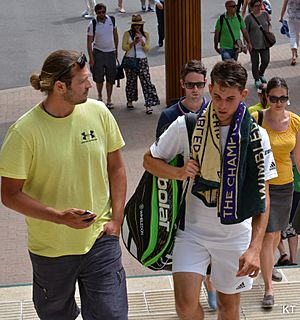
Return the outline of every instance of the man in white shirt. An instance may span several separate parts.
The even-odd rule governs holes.
[[[239,63],[232,61],[224,61],[216,64],[211,73],[211,83],[209,87],[212,101],[198,119],[192,141],[193,159],[189,159],[189,145],[184,117],[178,117],[144,156],[144,167],[153,174],[162,178],[185,180],[189,178],[194,179],[194,185],[189,187],[186,199],[185,229],[177,231],[173,257],[173,273],[176,307],[180,319],[204,320],[204,313],[199,301],[201,285],[206,273],[207,266],[211,262],[211,280],[217,291],[217,299],[219,319],[227,319],[236,320],[240,319],[240,292],[251,289],[253,279],[259,272],[261,247],[268,218],[269,203],[268,192],[268,180],[277,175],[276,170],[271,170],[270,165],[274,160],[267,133],[254,122],[243,102],[249,92],[245,87],[247,79],[247,72]],[[204,177],[204,169],[207,165],[213,174],[220,178],[217,187],[211,188],[211,198],[216,200],[209,203],[195,192],[196,180]],[[210,152],[214,147],[220,155],[211,158],[205,163],[195,155],[197,144],[201,145],[201,124],[205,123],[207,132],[216,131],[214,143],[209,150],[205,149],[204,157],[210,158]],[[250,196],[245,190],[252,179],[250,172],[256,172],[257,183],[254,192],[257,196],[257,211],[253,211],[254,203],[246,207],[242,218],[241,208],[246,205],[239,200]],[[237,196],[237,210],[232,217],[227,212],[229,199],[222,208],[223,196],[227,197],[236,192]],[[181,167],[172,167],[167,163],[178,154],[184,154],[185,165]],[[251,129],[248,138],[249,149],[242,149],[244,138],[242,134],[246,120]],[[234,168],[230,166],[227,177],[225,167],[230,165],[238,167],[238,171],[234,177]],[[234,190],[226,191],[226,182],[230,188],[233,185],[239,186]],[[240,149],[235,158],[231,158],[235,150],[232,145]],[[245,153],[244,166],[234,165],[242,162],[241,157]],[[220,171],[211,166],[211,162],[218,163]],[[236,144],[232,144],[233,139],[242,137]],[[241,126],[237,134],[233,134],[238,126]],[[253,143],[258,143],[259,148],[255,149]],[[244,177],[248,177],[246,181],[242,181]],[[254,157],[251,162],[249,157]],[[214,199],[213,190],[216,194]]]
[[[93,75],[93,79],[96,83],[98,94],[98,100],[102,102],[102,90],[105,76],[106,79],[107,107],[109,109],[113,109],[113,105],[111,99],[112,92],[116,74],[116,61],[118,49],[118,32],[115,23],[115,17],[106,15],[107,7],[102,3],[100,3],[95,6],[96,20],[92,20],[89,24],[87,32],[87,52],[88,50],[90,68]]]

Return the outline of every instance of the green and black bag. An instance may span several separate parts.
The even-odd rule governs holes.
[[[121,232],[123,241],[125,246],[132,256],[145,266],[153,270],[170,270],[172,263],[172,253],[175,239],[175,235],[178,228],[184,229],[185,202],[185,198],[188,186],[188,182],[183,186],[183,182],[176,180],[159,178],[146,171],[145,171],[134,193],[125,206],[125,214],[124,221]],[[189,113],[185,115],[186,124],[190,145],[198,114]],[[174,166],[182,166],[183,162],[182,157],[178,155],[170,164]]]

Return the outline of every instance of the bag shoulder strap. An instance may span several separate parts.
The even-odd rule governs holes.
[[[95,18],[92,19],[93,29],[93,36],[95,37],[96,28],[96,24],[97,22]]]
[[[190,112],[185,114],[185,119],[188,136],[189,143],[189,147],[191,150],[192,135],[193,137],[194,128],[195,128],[198,116],[198,114],[192,113]]]
[[[134,38],[133,34],[131,30],[128,31],[130,36],[133,41],[134,39]],[[134,51],[135,55],[134,58],[136,58],[136,47],[134,44]]]
[[[262,26],[259,22],[258,20],[252,12],[250,13],[251,15],[254,19],[258,25],[261,31],[262,30],[263,32],[263,27]]]
[[[241,26],[241,17],[240,13],[236,13],[238,19]]]
[[[115,27],[115,17],[110,15],[109,16],[113,24],[113,27]]]
[[[258,112],[258,118],[257,123],[260,127],[262,125],[263,119],[263,112],[264,111],[260,110]]]
[[[224,17],[225,20],[231,35],[233,41],[233,45],[234,44],[236,40],[234,36],[233,32],[229,23],[227,19]]]
[[[189,152],[191,155],[192,139],[193,134],[196,124],[199,115],[194,113],[186,113],[185,116],[185,120],[188,137],[189,145]],[[189,183],[190,183],[190,179],[189,177],[186,181],[185,185],[182,192],[182,196],[180,202],[178,215],[179,227],[183,231],[185,227],[185,200],[188,189]]]

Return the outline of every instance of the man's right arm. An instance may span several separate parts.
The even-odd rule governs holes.
[[[219,45],[221,33],[222,28],[221,27],[221,16],[220,16],[217,21],[216,23],[214,35],[214,47],[216,52],[220,54],[221,52],[219,48]]]
[[[194,178],[199,171],[198,163],[194,160],[190,160],[182,167],[175,167],[167,163],[163,160],[153,157],[149,149],[144,156],[144,160],[143,165],[145,169],[155,176],[165,179],[185,180],[190,177],[190,178]]]
[[[215,29],[214,38],[214,47],[216,52],[220,54],[220,50],[218,45],[219,43],[220,36],[220,32]]]
[[[83,215],[85,210],[73,208],[67,209],[63,211],[59,211],[51,207],[45,205],[25,194],[22,190],[25,180],[21,179],[16,179],[5,177],[1,177],[1,195],[2,203],[9,208],[23,214],[28,217],[49,221],[58,224],[63,224],[76,229],[82,229],[88,227],[95,222],[95,218],[91,222],[83,221],[90,218],[94,218],[97,216],[93,213],[89,215]]]

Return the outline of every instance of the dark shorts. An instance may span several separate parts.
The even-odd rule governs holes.
[[[38,315],[40,319],[55,320],[69,320],[76,319],[80,312],[74,297],[76,281],[78,282],[81,304],[81,313],[83,318],[87,320],[102,320],[113,319],[124,320],[128,319],[128,307],[125,272],[121,262],[121,250],[118,237],[105,235],[101,238],[96,240],[95,244],[87,254],[83,255],[73,255],[54,258],[43,257],[30,253],[30,256],[33,268],[33,301]]]
[[[105,76],[107,82],[113,84],[115,83],[116,71],[117,71],[116,64],[116,58],[115,51],[111,52],[103,52],[99,50],[95,49],[93,49],[94,65],[92,71],[91,69],[93,76],[93,80],[97,83],[102,83],[104,82],[104,78]]]
[[[270,214],[266,232],[271,233],[269,232],[284,231],[288,224],[292,205],[293,191],[293,183],[290,183],[282,185],[269,185],[270,203]]]

